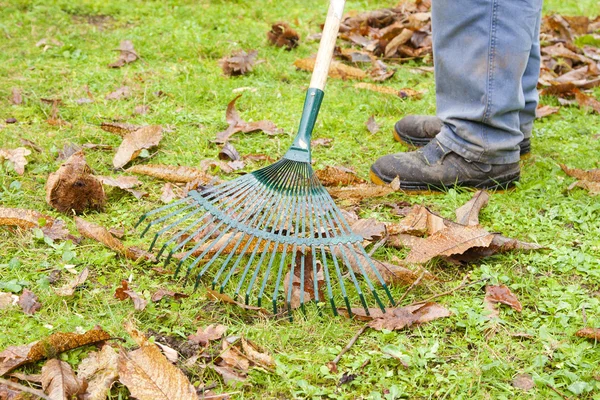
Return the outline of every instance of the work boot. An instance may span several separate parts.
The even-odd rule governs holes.
[[[381,185],[389,184],[398,176],[400,183],[400,189],[410,191],[422,191],[432,190],[443,191],[449,188],[457,186],[484,189],[505,189],[511,186],[519,179],[520,173],[519,163],[505,164],[490,164],[468,160],[460,156],[441,144],[435,137],[425,146],[415,151],[392,154],[381,157],[371,166],[370,176],[373,183]]]
[[[428,143],[439,133],[442,128],[443,124],[441,120],[435,116],[413,115],[409,115],[396,122],[394,129],[394,139],[414,147],[420,147],[424,146]],[[524,156],[530,153],[531,146],[529,138],[525,138],[520,144],[520,155]]]

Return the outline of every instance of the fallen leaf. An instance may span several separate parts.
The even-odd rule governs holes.
[[[597,342],[600,342],[600,328],[595,328],[587,327],[581,329],[576,332],[576,336],[584,338],[593,340]]]
[[[363,184],[367,181],[357,176],[355,172],[351,169],[343,167],[337,166],[327,166],[323,169],[315,171],[315,174],[321,183],[325,186],[346,186],[356,184]]]
[[[98,342],[107,340],[111,337],[105,331],[97,327],[82,334],[58,332],[53,334],[42,340],[21,346],[10,346],[0,353],[0,376],[1,376],[22,365],[48,358],[56,357],[60,353],[79,347]]]
[[[14,149],[0,149],[0,159],[5,159],[9,161],[12,165],[16,173],[23,176],[25,169],[25,165],[28,163],[26,157],[30,155],[31,151],[23,147],[21,147]]]
[[[540,119],[556,113],[560,110],[560,107],[555,107],[546,105],[544,106],[539,106],[536,110],[536,118]]]
[[[149,113],[150,111],[150,107],[147,105],[139,105],[134,108],[134,114],[143,115],[145,115]]]
[[[330,147],[333,141],[333,139],[329,138],[320,138],[312,140],[311,141],[311,146],[313,147],[322,146],[326,147]]]
[[[170,290],[164,289],[161,288],[153,294],[152,293],[151,300],[153,302],[157,302],[161,300],[166,296],[171,297],[175,300],[180,300],[180,299],[189,297],[189,295],[184,293],[176,292]]]
[[[169,182],[166,182],[163,187],[160,200],[164,203],[166,204],[171,202],[179,197],[178,195],[174,193],[173,189],[173,185]]]
[[[238,50],[230,55],[223,58],[219,60],[219,64],[222,69],[224,74],[228,76],[237,76],[245,74],[251,71],[253,67],[256,62],[257,50],[252,50],[248,52],[242,50]]]
[[[23,312],[30,315],[34,314],[41,309],[42,304],[38,301],[38,297],[31,291],[27,289],[23,289],[23,292],[19,298],[18,305],[22,308]]]
[[[444,229],[440,230],[424,239],[419,246],[412,247],[405,260],[407,263],[424,263],[437,256],[450,256],[463,253],[469,249],[475,247],[486,247],[490,245],[493,239],[494,235],[486,230],[477,226],[464,226],[456,224],[452,224]]]
[[[147,305],[147,301],[145,299],[141,298],[139,294],[129,288],[127,280],[122,280],[121,287],[118,287],[115,292],[114,297],[122,301],[128,298],[132,300],[134,304],[134,309],[138,311],[143,311]]]
[[[121,168],[123,167],[138,156],[142,149],[148,149],[157,146],[162,138],[162,127],[159,125],[149,125],[151,126],[146,126],[130,133],[126,134],[113,159],[113,166],[116,168]]]
[[[423,92],[419,91],[409,88],[398,89],[390,87],[363,82],[354,84],[355,88],[367,90],[385,94],[395,95],[402,99],[406,98],[413,97],[417,98],[423,94]]]
[[[436,303],[430,302],[398,308],[386,308],[385,314],[378,308],[369,308],[369,314],[368,316],[363,308],[352,308],[351,310],[354,317],[360,320],[369,321],[368,326],[376,330],[380,330],[384,329],[391,330],[399,330],[410,327],[417,324],[423,324],[441,318],[450,316],[451,312],[444,307]],[[341,315],[349,317],[348,311],[343,308],[337,308]]]
[[[315,265],[313,265],[313,256],[309,250],[304,256],[301,251],[297,251],[290,267],[291,270],[286,274],[283,281],[284,289],[284,296],[289,306],[293,309],[300,307],[309,301],[319,299],[321,302],[324,298],[323,287],[325,283],[323,268],[320,262],[315,260]],[[293,277],[290,276],[293,271]],[[317,272],[314,273],[315,267]],[[317,288],[315,292],[315,285]]]
[[[589,194],[594,196],[600,194],[600,182],[596,182],[584,180],[580,180],[582,181],[576,181],[571,184],[567,189],[567,190],[571,190],[576,187],[579,187],[588,190]]]
[[[351,224],[351,228],[354,233],[363,237],[363,239],[370,241],[378,240],[385,236],[386,232],[386,227],[385,223],[384,223],[372,218],[365,219],[360,219],[355,222]]]
[[[128,331],[140,347],[136,350],[130,351],[120,350],[118,358],[118,367],[119,381],[127,387],[132,397],[141,400],[173,399],[184,400],[198,400],[198,395],[186,376],[163,355],[157,345],[151,343],[138,331],[129,326]]]
[[[531,375],[527,373],[521,373],[523,374],[518,374],[513,378],[512,382],[512,386],[519,389],[526,391],[528,391],[534,388],[535,384]]]
[[[370,198],[386,196],[394,192],[394,189],[389,186],[383,186],[366,183],[356,185],[343,187],[329,187],[328,190],[329,194],[334,198],[340,200],[346,200],[352,204],[359,204],[362,200]]]
[[[215,365],[211,365],[209,367],[219,374],[223,379],[225,384],[230,385],[235,385],[239,382],[242,382],[246,380],[247,376],[245,373],[238,372],[227,366]]]
[[[18,400],[26,398],[28,398],[23,396],[23,392],[14,388],[3,383],[0,383],[0,399],[3,400]]]
[[[114,91],[106,95],[105,98],[107,100],[119,100],[130,97],[131,95],[131,89],[127,86],[123,86],[121,87],[120,87]]]
[[[120,68],[129,63],[136,61],[139,57],[135,50],[134,51],[134,46],[131,40],[123,40],[120,44],[118,49],[120,53],[119,58],[113,63],[109,64],[109,67],[114,68]]]
[[[42,386],[44,390],[52,400],[67,400],[84,393],[86,385],[84,381],[77,378],[70,365],[66,362],[56,359],[52,359],[47,361],[45,365],[42,368],[41,379],[42,377]]]
[[[92,352],[84,359],[80,363],[77,370],[77,376],[88,383],[87,388],[83,396],[84,400],[102,400],[106,399],[112,385],[118,378],[118,371],[117,367],[118,359],[118,354],[110,345],[104,344],[99,352]]]
[[[262,131],[269,135],[281,134],[281,130],[272,122],[267,120],[263,120],[254,122],[247,122],[242,119],[235,107],[235,103],[242,95],[240,94],[228,103],[226,111],[226,120],[229,125],[227,129],[216,134],[216,144],[225,144],[232,135],[239,132],[248,133],[256,131]]]
[[[66,213],[81,213],[87,210],[102,210],[106,200],[106,196],[101,183],[96,177],[92,175],[92,171],[86,163],[84,153],[80,151],[74,154],[66,160],[56,172],[50,174],[46,183],[46,202],[51,206],[61,212]]]
[[[275,369],[275,362],[272,356],[263,350],[259,348],[256,344],[242,337],[240,340],[242,349],[246,357],[253,363],[257,365],[266,369]]]
[[[561,168],[566,174],[570,176],[581,180],[585,180],[595,182],[600,182],[600,169],[585,170],[574,168],[570,168],[563,164],[559,164]]]
[[[371,134],[374,134],[376,133],[381,129],[375,120],[374,115],[371,115],[367,121],[366,124],[366,126],[368,130]]]
[[[517,298],[510,290],[507,286],[503,285],[487,285],[486,288],[486,292],[485,299],[492,303],[499,303],[507,305],[519,312],[523,311],[522,310],[522,306]]]
[[[203,184],[208,184],[215,178],[205,173],[203,170],[197,168],[184,166],[162,165],[156,164],[140,165],[142,164],[129,167],[126,172],[143,175],[151,176],[160,179],[173,182],[186,183],[195,181],[199,181]]]
[[[479,216],[480,210],[488,204],[489,200],[489,194],[485,191],[478,190],[469,201],[455,211],[456,215],[456,222],[460,224],[465,225],[475,226],[479,225]]]
[[[151,254],[133,247],[126,248],[121,241],[111,235],[109,231],[105,228],[96,224],[86,221],[79,217],[74,217],[77,229],[83,236],[97,241],[129,259],[135,261],[142,258],[152,261],[156,258]]]
[[[14,105],[21,105],[23,101],[21,90],[17,88],[12,88],[10,102]]]
[[[220,293],[217,291],[210,289],[206,289],[208,299],[212,299],[221,301],[227,303],[236,305],[244,309],[253,311],[257,311],[263,314],[270,314],[267,310],[261,307],[252,306],[241,303],[236,301],[228,295],[224,293]]]
[[[142,197],[147,195],[147,193],[131,189],[143,183],[136,177],[130,176],[107,177],[109,176],[97,176],[98,180],[99,180],[105,185],[118,188],[132,194],[137,199],[141,199]]]
[[[43,152],[43,148],[42,148],[34,142],[30,140],[20,137],[19,139],[22,145],[29,147],[35,151],[39,153]]]
[[[238,152],[232,144],[228,142],[226,142],[219,152],[218,157],[222,160],[227,160],[236,161],[241,159],[241,158]]]
[[[593,97],[586,94],[577,89],[574,90],[576,100],[581,108],[589,108],[596,112],[596,113],[600,114],[600,101],[599,101]]]
[[[299,36],[296,31],[290,28],[289,24],[285,22],[277,22],[271,26],[271,30],[267,34],[269,41],[274,45],[278,47],[285,47],[288,51],[298,46]]]
[[[218,324],[216,325],[212,324],[203,329],[198,327],[196,334],[190,335],[189,334],[188,339],[203,346],[205,346],[211,341],[217,340],[221,338],[227,330],[226,326]]]
[[[364,79],[368,76],[366,72],[358,68],[352,67],[341,63],[336,61],[332,61],[329,70],[328,75],[330,78],[343,79],[355,79],[357,80]],[[313,71],[315,64],[315,59],[313,58],[297,59],[293,64],[296,68],[307,71]]]
[[[41,228],[41,230],[45,237],[49,238],[53,240],[71,240],[77,243],[78,239],[71,235],[65,224],[61,219],[54,220],[46,220],[46,224]]]
[[[0,310],[6,309],[7,308],[18,303],[19,297],[11,293],[1,292],[0,293]]]
[[[57,289],[55,289],[55,293],[59,296],[71,296],[75,293],[76,288],[80,286],[86,281],[89,274],[89,270],[86,266],[82,271],[77,277],[67,284]]]
[[[100,126],[102,130],[122,136],[124,136],[129,133],[133,132],[141,128],[141,126],[123,123],[108,122],[106,123],[102,123]]]
[[[20,209],[16,208],[6,208],[0,207],[0,226],[17,226],[23,229],[28,229],[42,225],[52,224],[55,220],[48,216],[33,210]],[[39,223],[43,221],[43,224]]]

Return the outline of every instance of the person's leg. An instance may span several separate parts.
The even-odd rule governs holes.
[[[432,18],[437,108],[437,114],[445,124],[437,138],[442,144],[466,159],[494,164],[514,163],[519,160],[519,142],[524,138],[520,129],[519,114],[525,105],[522,82],[536,33],[536,26],[541,10],[541,0],[433,0],[432,5]]]

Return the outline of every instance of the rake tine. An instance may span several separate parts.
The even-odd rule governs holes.
[[[183,217],[168,225],[160,230],[156,233],[155,234],[151,243],[149,247],[149,251],[151,252],[156,242],[159,237],[160,236],[169,230],[183,222],[202,211],[201,207],[197,209],[187,214]]]
[[[146,227],[141,234],[140,237],[143,237],[153,225],[157,224],[166,220],[187,210],[195,206],[196,205],[192,203],[182,208],[172,212],[164,216],[154,220],[148,223]]]
[[[363,267],[358,255],[354,249],[353,246],[349,245],[348,249],[351,255],[353,255],[365,280],[369,289],[373,295],[376,301],[383,313],[385,313],[385,307],[382,303],[371,281]]]
[[[354,272],[348,259],[346,254],[344,245],[340,245],[340,251],[345,264],[347,267],[349,273],[358,295],[362,305],[366,313],[366,315],[370,315],[366,301],[360,285],[357,280]]]
[[[276,252],[272,252],[271,257],[268,264],[267,269],[265,272],[265,275],[263,279],[259,293],[257,297],[257,304],[260,308],[261,306],[263,293],[264,293],[270,272],[275,258]],[[248,297],[251,288],[250,286],[246,294],[246,297]],[[274,242],[277,247],[279,246],[279,242]],[[257,274],[259,270],[256,270],[255,274]],[[284,247],[286,246],[284,243]]]
[[[135,225],[134,228],[138,228],[141,223],[148,217],[152,215],[156,214],[169,209],[175,207],[188,201],[188,198],[185,198],[159,208],[147,212],[140,217],[138,221]]]
[[[353,315],[352,310],[347,293],[343,279],[337,259],[335,252],[335,245],[330,245],[331,253],[334,265],[342,293],[342,295],[350,317]]]
[[[214,216],[206,212],[202,217],[198,219],[176,234],[172,236],[169,240],[165,242],[157,254],[157,258],[160,258],[162,254],[170,244],[174,242],[203,222],[207,222],[194,232],[187,237],[191,240],[199,233],[203,230],[214,220]],[[205,220],[208,218],[208,221]]]
[[[275,287],[272,298],[273,313],[277,315],[277,300],[280,282],[282,277],[282,273],[285,262],[286,255],[288,244],[284,242],[283,246],[283,250],[277,276]]]
[[[368,262],[371,268],[375,274],[377,278],[381,284],[392,306],[395,306],[396,304],[386,283],[383,279],[379,271],[374,264],[371,259],[366,252],[363,246],[359,246],[360,251],[361,249],[362,254]]]
[[[295,269],[297,249],[297,245],[294,243],[293,249],[291,253],[292,255],[292,259],[290,271],[289,283],[288,288],[288,292],[286,296],[286,303],[289,317],[291,318],[292,309],[291,306],[291,299],[293,287],[293,279],[295,275]],[[303,297],[303,293],[301,289],[301,295]],[[301,297],[301,301],[303,300]]]

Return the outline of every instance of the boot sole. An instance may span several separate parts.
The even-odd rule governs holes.
[[[417,148],[422,147],[428,144],[432,140],[428,138],[417,138],[406,135],[399,132],[394,128],[393,134],[394,140],[400,142],[413,148]],[[530,154],[531,149],[531,145],[530,141],[520,143],[520,158],[527,158]]]
[[[475,182],[469,181],[457,182],[451,185],[447,186],[442,185],[438,186],[416,182],[410,182],[400,181],[400,189],[409,192],[421,193],[436,192],[446,192],[449,188],[460,187],[467,187],[479,189],[484,189],[497,191],[501,191],[509,189],[513,187],[520,177],[520,173],[501,176],[494,180],[490,179],[482,182]],[[392,182],[387,182],[381,178],[370,168],[370,179],[374,184],[386,186]]]

